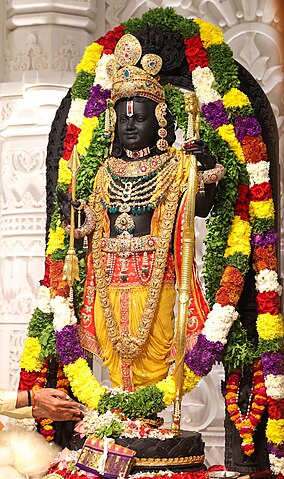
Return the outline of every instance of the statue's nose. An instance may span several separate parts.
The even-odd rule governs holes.
[[[130,129],[131,130],[135,128],[135,119],[133,116],[128,118],[127,129]]]

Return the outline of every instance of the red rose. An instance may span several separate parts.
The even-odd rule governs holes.
[[[201,68],[209,66],[206,50],[204,48],[199,35],[198,36],[185,40],[186,50],[185,51],[190,71],[193,71],[196,67],[200,66]]]
[[[276,292],[272,291],[268,291],[266,292],[260,293],[256,296],[257,306],[258,313],[261,314],[269,313],[273,315],[276,315],[280,313],[280,298],[278,294]]]
[[[262,139],[262,137],[260,134],[253,137],[246,135],[241,143],[246,162],[251,163],[256,163],[262,161],[267,161],[267,152],[266,147]]]
[[[50,286],[50,256],[49,254],[46,258],[45,263],[45,271],[43,280],[41,281],[41,285],[48,287]]]
[[[278,400],[278,401],[273,399],[269,397],[268,400],[268,413],[270,418],[273,419],[284,419],[284,399]]]
[[[107,32],[107,34],[102,37],[100,37],[97,41],[100,45],[104,46],[103,53],[107,54],[111,54],[113,53],[117,43],[119,39],[123,36],[125,31],[125,27],[123,26],[119,26],[114,28],[114,30]]]
[[[244,221],[249,221],[249,212],[248,214],[249,208],[249,204],[248,193],[249,189],[247,185],[241,184],[238,187],[238,196],[236,204],[234,213],[238,216]]]
[[[20,391],[25,390],[31,390],[33,387],[37,379],[39,373],[37,372],[28,372],[21,368],[19,386],[18,388]]]
[[[81,129],[72,124],[69,124],[66,129],[66,133],[64,143],[63,157],[66,161],[69,160],[73,149],[74,145],[77,144],[78,138],[79,132],[80,134]]]
[[[271,186],[268,182],[264,182],[260,184],[256,184],[251,187],[249,191],[249,197],[251,201],[265,201],[272,198],[272,191]]]

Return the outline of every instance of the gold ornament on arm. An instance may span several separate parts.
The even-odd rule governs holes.
[[[171,429],[174,435],[179,435],[180,431],[182,393],[184,373],[184,358],[186,346],[186,339],[185,337],[190,291],[195,238],[194,229],[195,203],[197,188],[197,164],[195,155],[189,154],[190,167],[187,190],[187,199],[184,216],[184,221],[182,237],[182,257],[180,282],[178,286],[178,313],[176,323],[176,347],[175,370],[175,381],[176,387],[175,394],[173,419]],[[185,94],[186,110],[189,116],[187,136],[191,141],[199,137],[199,116],[200,116],[197,98],[195,92],[189,92]]]

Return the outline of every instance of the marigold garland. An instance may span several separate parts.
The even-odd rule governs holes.
[[[226,382],[226,393],[225,397],[227,409],[231,419],[243,440],[241,446],[241,448],[245,454],[249,456],[253,454],[255,450],[253,440],[253,436],[264,412],[267,400],[266,392],[264,384],[264,379],[261,368],[261,362],[259,361],[253,367],[252,387],[251,394],[248,401],[248,406],[246,414],[242,413],[238,405],[238,397],[242,375],[240,370],[230,374]]]

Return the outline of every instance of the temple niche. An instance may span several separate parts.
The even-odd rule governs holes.
[[[2,56],[0,94],[1,105],[0,118],[1,151],[0,226],[0,313],[1,345],[4,359],[1,364],[1,387],[13,388],[17,385],[19,372],[18,365],[29,319],[35,306],[39,281],[42,277],[46,228],[45,167],[45,153],[50,126],[59,105],[75,78],[75,68],[82,56],[86,46],[109,30],[132,17],[139,17],[150,8],[172,6],[173,2],[149,1],[141,2],[131,1],[113,2],[80,1],[61,9],[56,2],[49,2],[48,6],[34,6],[33,2],[5,2],[1,0],[3,42],[2,49],[6,54]],[[186,17],[201,18],[222,28],[226,41],[231,47],[242,72],[242,80],[244,88],[253,81],[247,72],[259,83],[268,98],[277,122],[279,138],[279,168],[275,165],[273,171],[277,205],[278,224],[283,225],[283,123],[283,87],[282,64],[283,60],[278,38],[279,18],[276,4],[259,0],[244,2],[244,6],[233,0],[225,2],[192,0],[189,6],[177,1],[174,6],[177,13]],[[202,381],[196,390],[183,400],[182,413],[182,428],[200,431],[206,444],[206,459],[209,465],[223,462],[224,450],[224,404],[220,387],[223,371],[221,366],[216,366],[211,374]],[[96,376],[103,383],[108,381],[105,370],[95,363]],[[279,251],[279,271],[283,273],[283,242]],[[276,136],[270,145],[270,156],[277,155]],[[171,421],[171,409],[163,413],[168,426]],[[261,94],[256,93],[255,101],[261,103]]]

